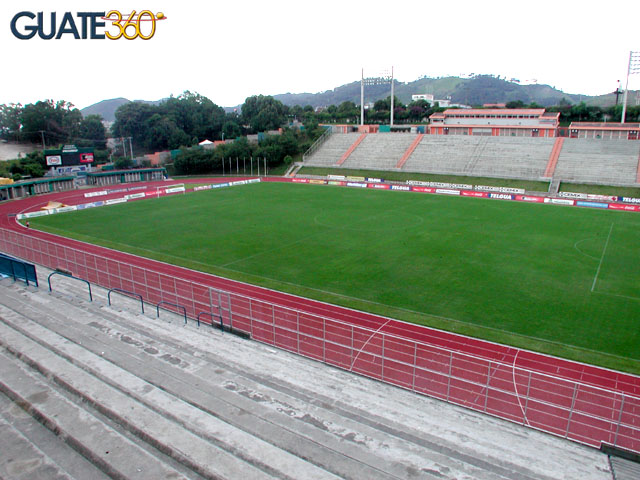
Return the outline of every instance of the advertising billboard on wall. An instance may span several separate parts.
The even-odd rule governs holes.
[[[64,145],[63,149],[49,150],[45,150],[45,155],[47,166],[60,167],[65,167],[90,164],[94,162],[94,148],[80,148],[73,145]]]

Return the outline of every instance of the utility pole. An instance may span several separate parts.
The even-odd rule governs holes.
[[[40,130],[42,141],[43,151],[45,150],[45,146],[44,131]]]
[[[133,158],[132,141],[132,137],[129,137],[130,154],[130,157],[133,162]]]
[[[615,104],[617,106],[619,102],[619,97],[622,93],[623,95],[623,90],[620,89],[621,85],[621,83],[619,79],[618,81],[618,85],[616,91],[612,92],[616,95],[616,99]]]

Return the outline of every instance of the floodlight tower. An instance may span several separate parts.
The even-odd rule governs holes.
[[[362,69],[361,82],[361,125],[364,125],[364,85],[380,85],[385,84],[391,82],[391,104],[390,121],[390,125],[393,126],[394,93],[393,76],[393,66],[391,72],[391,76],[385,73],[377,77],[372,77],[364,78],[364,69]]]
[[[390,122],[390,126],[392,127],[394,123],[394,82],[393,69],[393,65],[391,68],[391,91]]]
[[[365,83],[364,75],[364,70],[362,67],[361,86],[361,120],[360,124],[364,126],[364,81]]]
[[[640,73],[640,51],[630,51],[629,58],[628,72],[627,75],[626,84],[623,97],[623,108],[621,118],[621,123],[625,123],[626,110],[627,104],[628,88],[629,80],[629,76],[635,74]]]

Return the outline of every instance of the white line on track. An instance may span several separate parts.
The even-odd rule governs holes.
[[[358,352],[353,360],[349,369],[350,372],[353,371],[353,368],[360,354],[375,335],[381,330],[390,322],[391,322],[391,318],[389,320],[380,326],[376,331],[371,334],[367,340],[358,351]]]
[[[514,357],[512,366],[513,378],[514,391],[521,411],[523,416],[524,423],[528,426],[530,426],[529,422],[527,418],[526,413],[523,407],[520,399],[520,395],[518,391],[516,379],[515,375],[516,365],[517,358],[520,351],[519,349],[516,349],[516,353]]]

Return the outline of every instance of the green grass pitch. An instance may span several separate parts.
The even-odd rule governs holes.
[[[400,192],[275,183],[263,183],[146,200],[31,219],[32,227],[183,266],[345,306],[626,371],[640,373],[640,215],[632,213]]]

